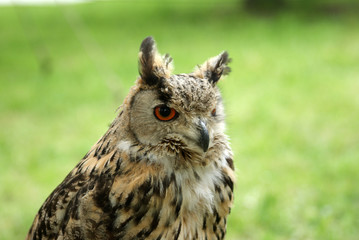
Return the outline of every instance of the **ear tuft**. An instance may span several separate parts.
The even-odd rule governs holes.
[[[140,75],[144,82],[150,86],[152,86],[158,83],[159,79],[163,77],[167,78],[170,76],[172,68],[171,61],[172,63],[172,58],[167,54],[162,58],[158,52],[156,46],[154,39],[151,36],[144,39],[140,47],[139,58],[139,71]]]
[[[200,66],[197,67],[193,74],[197,77],[201,78],[205,78],[209,81],[214,84],[218,82],[222,75],[226,75],[230,72],[230,68],[227,64],[231,62],[231,60],[229,57],[228,53],[225,51],[220,54],[207,60],[205,63]]]
[[[139,58],[139,72],[141,76],[141,77],[148,85],[152,85],[156,84],[158,80],[156,76],[153,73],[153,65],[156,53],[156,47],[154,39],[150,36],[146,38],[145,38],[142,43],[140,47]]]

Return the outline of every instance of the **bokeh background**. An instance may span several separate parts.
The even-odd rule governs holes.
[[[116,114],[116,110],[137,78],[137,56],[140,43],[147,36],[152,35],[156,40],[161,53],[169,52],[174,59],[175,73],[190,72],[195,66],[226,49],[232,58],[232,73],[219,83],[225,102],[229,135],[235,155],[235,162],[238,178],[235,190],[235,203],[228,221],[228,239],[358,239],[359,233],[359,6],[356,0],[339,1],[251,0],[182,0],[86,1],[80,4],[62,4],[60,0],[44,5],[21,4],[13,0],[11,4],[0,6],[0,239],[24,239],[37,211],[45,199],[105,131]]]

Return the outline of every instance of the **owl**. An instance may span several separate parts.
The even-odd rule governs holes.
[[[228,52],[224,52],[208,60],[189,74],[172,74],[172,60],[168,54],[162,56],[158,53],[153,37],[148,37],[141,43],[139,55],[139,76],[120,108],[119,113],[106,132],[46,200],[38,212],[28,233],[26,239],[56,239],[66,240],[85,239],[89,240],[114,239],[224,239],[226,232],[226,218],[230,212],[233,200],[233,187],[235,179],[231,148],[225,133],[224,112],[221,95],[216,85],[220,78],[230,72]]]

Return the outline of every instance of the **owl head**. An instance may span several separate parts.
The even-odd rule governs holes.
[[[153,37],[147,37],[140,46],[139,59],[139,72],[140,76],[124,102],[123,112],[128,120],[128,129],[135,144],[156,149],[164,155],[171,155],[187,161],[203,158],[224,135],[224,114],[221,96],[216,84],[222,76],[228,74],[231,69],[227,66],[229,62],[228,53],[224,52],[206,61],[196,68],[194,72],[187,74],[172,74],[172,58],[167,54],[162,56],[158,53]]]

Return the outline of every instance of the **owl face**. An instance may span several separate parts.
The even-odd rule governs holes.
[[[205,152],[207,151],[216,128],[218,128],[223,118],[221,98],[218,90],[205,79],[197,78],[192,75],[174,75],[167,79],[162,79],[162,86],[157,89],[152,89],[138,92],[134,97],[130,119],[131,119],[131,128],[139,142],[150,145],[156,145],[163,141],[171,139],[176,139],[183,144],[192,149]]]
[[[160,57],[156,50],[154,42],[152,38],[148,38],[141,44],[139,63],[141,77],[138,79],[131,98],[129,115],[130,119],[130,128],[136,140],[143,145],[150,146],[155,146],[164,145],[179,153],[184,149],[204,155],[212,145],[214,137],[218,134],[223,133],[224,127],[224,116],[220,93],[216,85],[221,75],[227,73],[229,69],[226,65],[228,62],[228,54],[225,52],[207,61],[193,73],[173,75],[171,73],[171,60],[167,54],[165,57]]]

